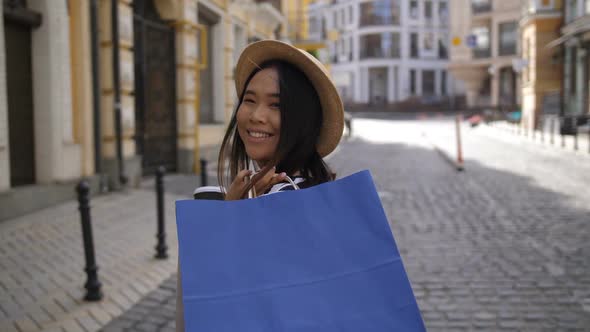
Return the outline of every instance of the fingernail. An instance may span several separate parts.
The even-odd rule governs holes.
[[[279,174],[283,177],[287,175],[285,174],[287,173],[283,172]]]

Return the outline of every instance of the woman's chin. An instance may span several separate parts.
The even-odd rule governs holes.
[[[247,152],[248,157],[252,160],[257,162],[257,163],[259,167],[263,167],[270,158],[269,158],[268,154],[266,154],[258,152]]]

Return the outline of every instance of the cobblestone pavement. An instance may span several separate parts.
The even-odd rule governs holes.
[[[91,198],[91,211],[98,273],[105,299],[99,302],[89,303],[83,301],[86,276],[84,272],[84,254],[81,239],[81,228],[77,202],[72,201],[0,223],[0,331],[96,331],[121,314],[176,272],[177,248],[173,201],[189,198],[198,181],[196,177],[186,176],[167,176],[166,181],[168,191],[165,197],[166,205],[165,212],[168,252],[171,257],[167,260],[154,260],[156,240],[156,221],[155,194],[153,190],[153,179],[144,180],[143,189],[113,193]]]
[[[453,153],[454,131],[451,121],[423,122],[358,119],[354,123],[354,137],[343,144],[328,160],[341,177],[366,168],[371,170],[429,331],[590,331],[590,208],[590,198],[587,194],[590,181],[590,164],[586,158],[545,151],[495,138],[476,130],[464,130],[466,172],[458,173],[433,150],[424,133]],[[173,275],[159,289],[143,299],[132,309],[111,322],[103,331],[174,331],[175,280]]]

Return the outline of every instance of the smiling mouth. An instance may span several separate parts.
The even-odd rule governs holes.
[[[271,137],[272,135],[268,133],[256,131],[253,131],[247,130],[248,136],[253,138],[262,139]]]

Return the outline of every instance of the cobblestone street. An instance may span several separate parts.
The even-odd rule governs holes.
[[[590,181],[590,157],[544,149],[496,138],[493,130],[482,128],[464,130],[465,154],[465,172],[458,173],[432,147],[433,142],[453,154],[454,129],[450,120],[403,121],[354,119],[354,136],[343,143],[328,160],[340,177],[365,169],[371,170],[429,331],[590,331],[590,201],[587,186]],[[98,252],[98,262],[107,298],[99,305],[82,304],[82,254],[74,203],[0,225],[2,264],[12,272],[0,280],[3,290],[1,312],[3,320],[22,312],[15,331],[33,330],[51,310],[70,310],[69,314],[60,314],[69,323],[57,322],[46,325],[60,331],[174,331],[176,242],[173,221],[172,201],[187,195],[195,184],[194,178],[172,177],[167,182],[168,236],[172,258],[162,263],[151,260],[154,237],[151,183],[147,180],[143,189],[130,196],[115,194],[97,198],[93,214],[111,217],[96,229],[97,244],[110,249]],[[54,246],[67,257],[46,268],[55,290],[38,301],[28,298],[35,289],[24,291],[24,280],[41,280],[33,269],[45,266],[49,256],[36,263],[30,255],[14,254],[15,241],[29,244],[37,252],[49,254]],[[59,244],[62,238],[56,235],[66,222],[72,229],[63,238],[67,245]],[[116,206],[127,206],[130,215],[112,209]],[[12,240],[17,229],[29,231]],[[60,222],[59,213],[70,216]],[[123,270],[123,262],[134,262]],[[117,226],[116,220],[130,220]],[[146,285],[144,273],[152,280]],[[147,228],[142,219],[149,219]]]
[[[454,129],[450,121],[422,122],[355,119],[353,138],[343,143],[329,161],[341,177],[366,168],[371,170],[429,331],[590,331],[590,197],[586,195],[590,172],[589,158],[546,151],[504,142],[484,130],[465,130],[466,172],[458,173],[436,152],[423,136],[425,130],[438,142],[452,147]],[[125,314],[110,323],[103,331],[174,331],[174,276]]]

